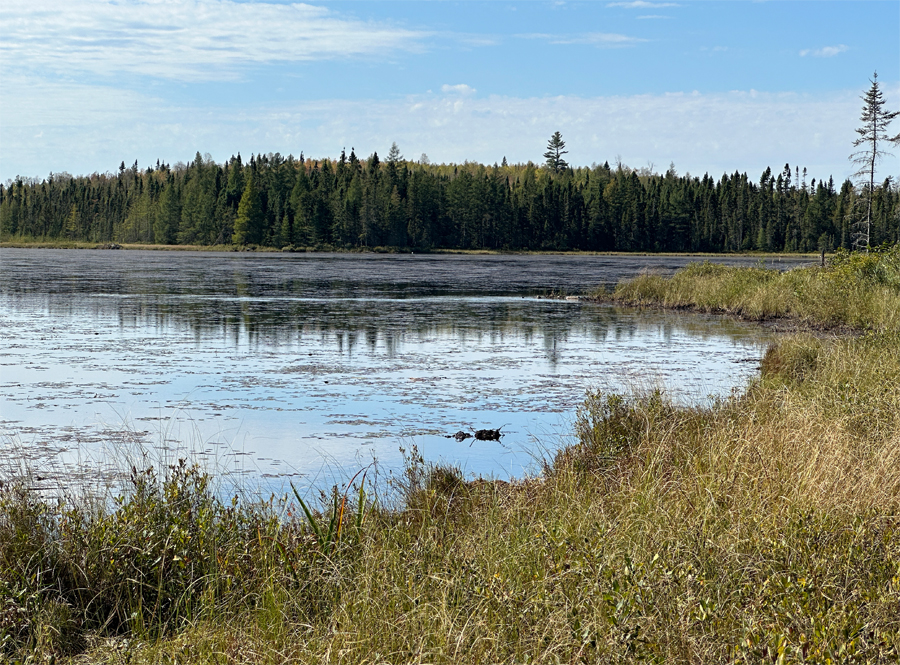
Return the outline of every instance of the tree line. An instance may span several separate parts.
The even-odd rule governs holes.
[[[118,172],[77,177],[58,173],[40,181],[19,178],[0,186],[0,236],[4,240],[23,239],[134,243],[258,246],[281,248],[355,249],[359,248],[442,249],[722,252],[740,251],[803,252],[852,247],[854,228],[865,215],[870,226],[869,245],[900,241],[900,187],[889,177],[869,191],[847,180],[838,186],[831,178],[807,181],[807,170],[787,165],[777,173],[767,168],[756,181],[739,172],[718,178],[678,175],[673,167],[661,174],[606,164],[572,169],[561,158],[561,146],[554,152],[555,166],[529,164],[433,164],[402,159],[395,144],[384,161],[376,153],[365,159],[342,152],[340,158],[316,160],[273,154],[252,156],[248,162],[237,155],[221,165],[198,154],[190,164],[120,167]]]

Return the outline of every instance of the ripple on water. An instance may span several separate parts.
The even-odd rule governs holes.
[[[117,465],[146,453],[160,461],[191,452],[221,472],[265,479],[264,487],[284,477],[322,478],[324,467],[339,475],[377,457],[385,469],[403,464],[398,447],[414,445],[429,459],[459,464],[468,472],[503,477],[522,474],[542,452],[567,442],[574,414],[587,389],[624,390],[662,386],[682,401],[727,393],[753,375],[768,337],[758,328],[711,316],[632,311],[584,303],[533,298],[549,290],[579,291],[653,265],[664,273],[685,262],[671,257],[443,257],[257,256],[239,260],[229,255],[70,252],[4,249],[0,270],[0,363],[2,367],[0,464],[6,468],[57,468],[56,481],[114,474]],[[445,437],[459,430],[503,427],[501,442],[459,442]]]

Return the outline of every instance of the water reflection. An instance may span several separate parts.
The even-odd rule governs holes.
[[[61,320],[82,315],[99,320],[115,319],[120,330],[151,330],[156,334],[173,334],[186,329],[198,344],[213,341],[237,348],[289,347],[310,339],[351,352],[358,346],[394,357],[405,344],[416,344],[437,336],[462,341],[504,343],[510,336],[530,345],[537,338],[544,344],[548,359],[557,353],[557,345],[574,333],[597,342],[628,339],[644,331],[652,331],[670,343],[677,330],[705,339],[723,334],[742,339],[755,336],[758,331],[739,324],[715,318],[647,311],[641,319],[623,315],[628,309],[577,302],[515,298],[472,298],[346,299],[307,299],[191,297],[105,296],[52,296],[44,294],[7,298],[6,306],[43,312],[47,318]]]
[[[571,419],[587,388],[618,390],[662,384],[683,400],[725,393],[752,376],[766,340],[758,329],[721,318],[626,310],[569,301],[534,299],[542,277],[579,286],[602,273],[609,280],[609,261],[578,261],[568,257],[466,257],[417,261],[410,257],[286,259],[280,256],[243,258],[141,253],[55,252],[4,252],[0,275],[0,325],[6,345],[0,352],[0,403],[3,421],[0,459],[30,458],[35,465],[62,460],[71,465],[87,459],[86,474],[108,463],[117,450],[141,444],[165,451],[187,445],[219,467],[254,473],[257,478],[316,473],[326,461],[336,469],[353,468],[375,455],[387,468],[401,465],[398,446],[416,444],[427,457],[461,464],[468,472],[519,476],[532,462],[535,451],[562,444],[571,430]],[[493,428],[503,426],[504,439],[471,446],[444,437],[458,429]],[[635,271],[635,264],[620,263],[623,272]]]

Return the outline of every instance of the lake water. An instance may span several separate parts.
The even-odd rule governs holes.
[[[648,269],[668,274],[689,262],[685,257],[266,254],[2,249],[0,261],[0,478],[27,465],[47,488],[111,476],[146,452],[156,464],[187,455],[259,488],[278,488],[287,479],[308,487],[345,477],[377,458],[382,472],[403,468],[400,448],[417,448],[427,460],[458,464],[468,473],[504,478],[536,471],[535,459],[568,442],[575,413],[588,389],[624,391],[662,386],[678,400],[701,400],[742,387],[755,372],[769,338],[760,328],[719,317],[623,309],[583,302],[538,298],[550,292],[580,294]],[[457,441],[448,435],[485,428],[502,428],[500,442]],[[724,262],[753,265],[758,260],[731,256]],[[785,258],[773,265],[787,268],[805,261]]]

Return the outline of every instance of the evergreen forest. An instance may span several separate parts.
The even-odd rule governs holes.
[[[342,152],[339,159],[314,160],[269,153],[244,160],[238,155],[221,165],[198,153],[191,164],[120,167],[117,173],[85,175],[53,174],[42,180],[19,178],[0,186],[0,240],[69,241],[319,249],[479,250],[701,252],[811,252],[852,247],[854,226],[868,213],[859,203],[868,193],[848,180],[838,186],[831,178],[807,181],[807,171],[787,164],[778,173],[767,168],[756,181],[739,172],[719,178],[678,175],[673,167],[663,174],[607,164],[573,168],[559,160],[559,169],[533,163],[489,166],[473,163],[441,165],[403,160],[395,145],[384,161],[375,153],[365,160]],[[900,187],[889,177],[873,189],[870,246],[900,241]]]

